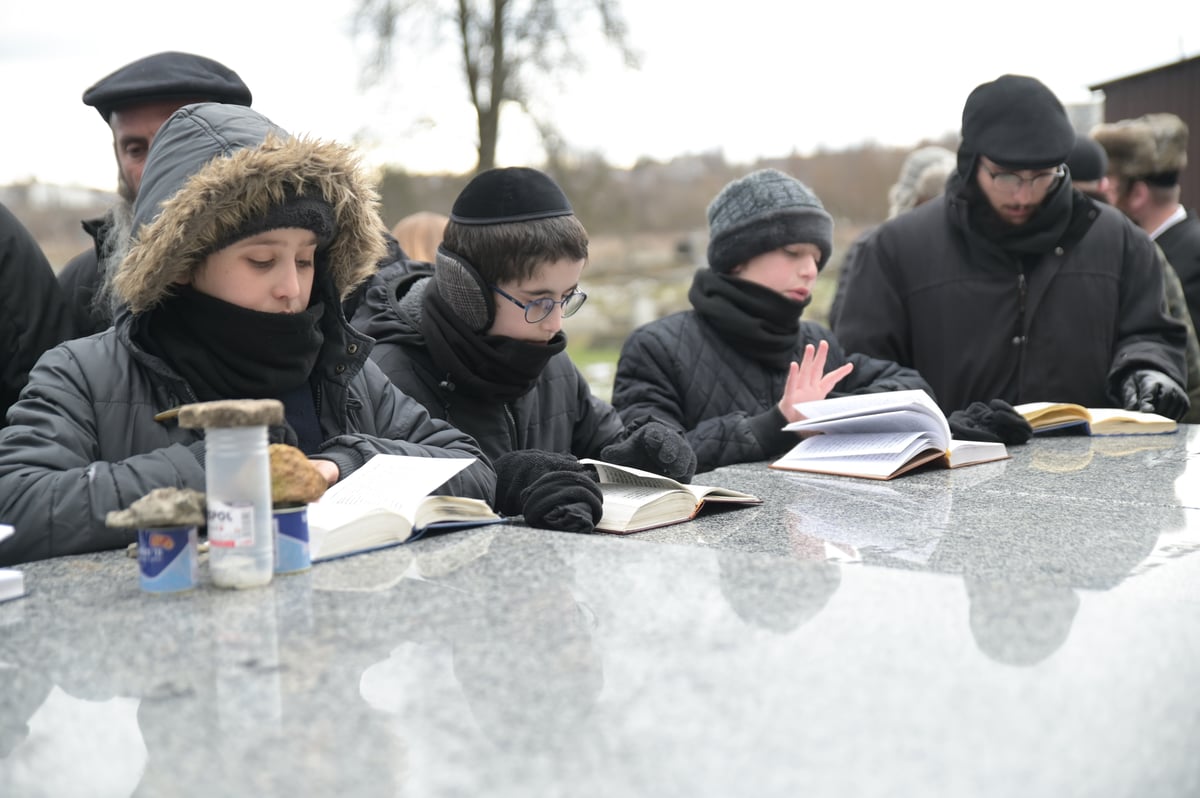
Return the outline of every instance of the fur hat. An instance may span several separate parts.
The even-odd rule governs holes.
[[[474,225],[487,225],[517,222],[572,215],[573,209],[562,190],[549,176],[535,169],[524,167],[490,169],[479,174],[470,181],[456,199],[451,211],[450,220],[459,224]]]
[[[802,182],[776,169],[763,169],[749,174],[726,185],[707,207],[709,233],[708,258],[710,269],[727,274],[735,267],[758,255],[789,244],[808,243],[816,245],[820,251],[819,270],[827,263],[832,249],[833,220],[825,210],[819,198]]]
[[[1087,135],[1077,134],[1075,145],[1067,158],[1066,163],[1073,182],[1086,182],[1099,181],[1107,175],[1108,167],[1108,159],[1104,147],[1094,139]]]
[[[218,102],[236,105],[251,106],[252,93],[236,72],[215,60],[188,53],[169,51],[150,55],[125,65],[97,82],[86,90],[82,97],[84,104],[95,107],[107,123],[114,111],[123,107],[141,105],[169,99]]]
[[[1179,174],[1187,165],[1188,126],[1177,116],[1170,113],[1156,113],[1108,124],[1101,124],[1092,129],[1092,137],[1102,145],[1107,154],[1111,172],[1119,177],[1134,180],[1143,180],[1154,185],[1171,186],[1178,184]]]
[[[914,151],[908,155],[903,164],[898,181],[888,191],[889,209],[888,218],[892,218],[918,205],[943,193],[947,178],[954,169],[956,161],[954,153],[940,146],[927,146]]]
[[[1055,166],[1064,163],[1075,142],[1075,132],[1061,102],[1044,84],[1032,77],[1009,74],[974,88],[965,103],[962,116],[962,138],[958,154],[959,175],[969,177],[978,156],[983,155],[1002,166],[1018,169],[1032,169]]]

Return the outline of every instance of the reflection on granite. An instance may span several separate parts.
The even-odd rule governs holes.
[[[247,592],[221,591],[208,584],[176,596],[140,592],[135,561],[116,551],[24,565],[30,596],[0,606],[0,795],[721,795],[1197,795],[1200,790],[1194,747],[1200,724],[1200,485],[1200,429],[1189,427],[1176,436],[1039,440],[1014,449],[1009,461],[874,482],[771,471],[763,464],[732,466],[696,478],[763,496],[763,506],[705,511],[696,521],[623,537],[556,534],[519,526],[485,527],[330,563]]]

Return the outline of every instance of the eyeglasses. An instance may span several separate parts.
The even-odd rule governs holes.
[[[989,175],[997,189],[1007,193],[1014,194],[1018,192],[1024,184],[1028,183],[1035,192],[1042,192],[1047,190],[1066,174],[1062,164],[1052,171],[1040,173],[1030,178],[1024,178],[1015,173],[1003,171],[994,172],[981,162],[980,167]]]
[[[560,307],[564,318],[574,315],[583,305],[588,297],[584,291],[575,290],[561,300],[557,300],[547,297],[532,300],[527,303],[523,303],[495,285],[491,285],[491,289],[524,310],[525,319],[527,323],[538,323],[547,318],[553,311],[556,305]]]

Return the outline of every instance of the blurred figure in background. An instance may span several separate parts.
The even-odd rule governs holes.
[[[1187,164],[1188,127],[1178,116],[1165,112],[1095,127],[1091,134],[1107,151],[1111,182],[1110,201],[1145,231],[1162,249],[1182,283],[1194,326],[1200,325],[1200,221],[1195,210],[1187,211],[1180,203],[1180,177]]]
[[[1166,313],[1188,329],[1187,366],[1187,385],[1188,399],[1192,405],[1180,420],[1187,424],[1200,424],[1200,338],[1196,338],[1196,332],[1182,282],[1160,246],[1156,245],[1159,265],[1163,268],[1163,287],[1166,298]],[[1070,171],[1070,181],[1080,191],[1100,203],[1108,203],[1112,196],[1112,182],[1109,178],[1109,155],[1096,139],[1078,132],[1075,137],[1075,145],[1067,159],[1067,167]]]
[[[72,337],[81,337],[107,329],[114,320],[114,301],[110,283],[132,237],[133,205],[139,190],[146,159],[158,129],[178,108],[190,103],[206,101],[251,106],[252,93],[235,71],[212,59],[184,52],[161,52],[135,60],[96,82],[83,93],[83,103],[96,109],[112,131],[114,153],[118,169],[118,202],[103,217],[82,221],[84,231],[94,239],[94,246],[71,259],[57,276],[71,312]]]
[[[435,261],[437,248],[441,243],[449,217],[443,214],[424,211],[419,211],[404,217],[393,227],[392,234],[408,257],[415,260],[431,263]]]
[[[942,194],[948,177],[954,171],[956,159],[953,152],[943,147],[932,145],[917,149],[908,155],[903,164],[897,182],[890,187],[888,193],[889,210],[887,219],[892,219]],[[838,320],[847,284],[857,261],[856,252],[864,238],[870,234],[872,230],[867,230],[855,239],[848,250],[839,269],[836,290],[829,312],[829,325],[836,333]]]
[[[0,203],[0,427],[4,426],[7,410],[14,403],[28,379],[29,371],[43,352],[70,337],[70,321],[67,307],[51,266],[31,233],[4,205]]]

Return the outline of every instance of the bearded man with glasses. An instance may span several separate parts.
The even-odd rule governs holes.
[[[914,368],[931,384],[940,406],[948,413],[997,397],[1013,404],[1036,401],[1072,402],[1090,407],[1125,407],[1180,418],[1190,407],[1184,388],[1186,329],[1164,311],[1162,274],[1151,239],[1116,210],[1075,190],[1064,164],[1074,145],[1075,133],[1061,103],[1045,85],[1029,76],[1006,75],[977,87],[965,101],[957,166],[942,196],[881,225],[859,246],[836,331],[845,348]]]

